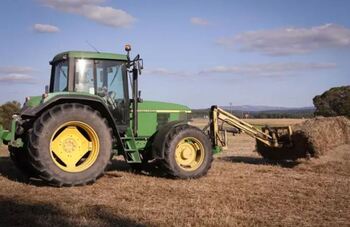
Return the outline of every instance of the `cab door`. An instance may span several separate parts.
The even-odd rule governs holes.
[[[124,62],[113,60],[98,60],[80,59],[76,59],[75,65],[75,81],[74,92],[83,92],[102,97],[104,101],[113,115],[116,125],[121,129],[127,128],[129,124],[129,103],[127,82],[126,67]]]
[[[98,60],[95,65],[96,65],[96,79],[97,94],[103,97],[108,105],[111,111],[118,126],[126,129],[129,125],[129,101],[128,92],[127,75],[125,63],[120,61],[104,60]]]

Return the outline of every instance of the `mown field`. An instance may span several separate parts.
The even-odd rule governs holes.
[[[0,155],[0,226],[149,226],[301,226],[350,226],[350,145],[340,146],[319,159],[301,160],[297,162],[271,163],[259,157],[254,151],[255,141],[243,134],[230,138],[230,148],[216,157],[208,176],[195,180],[176,180],[159,177],[156,171],[151,173],[134,174],[129,171],[128,166],[118,159],[114,160],[111,170],[93,185],[70,188],[58,188],[50,187],[37,180],[28,180],[22,177],[13,166],[7,155],[6,148],[2,147]],[[302,120],[268,120],[277,125],[298,123]],[[196,120],[194,124],[202,126],[206,122]],[[254,124],[266,124],[263,119]]]

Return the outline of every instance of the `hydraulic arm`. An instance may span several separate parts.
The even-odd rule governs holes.
[[[270,147],[280,147],[285,145],[286,143],[291,144],[291,140],[292,130],[290,126],[280,127],[272,127],[266,126],[260,129],[242,120],[230,113],[216,106],[212,106],[210,112],[209,134],[213,144],[214,148],[223,147],[224,149],[227,145],[227,132],[235,134],[242,132],[262,142]]]

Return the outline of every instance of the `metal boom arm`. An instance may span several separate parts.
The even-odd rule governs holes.
[[[226,132],[229,131],[236,133],[243,132],[255,139],[259,140],[265,144],[270,147],[278,147],[281,145],[279,139],[282,131],[287,131],[288,137],[290,138],[292,131],[290,126],[282,127],[265,127],[261,130],[254,126],[242,120],[230,113],[216,106],[212,106],[210,113],[210,137],[212,141],[214,147],[224,147],[227,145]],[[228,130],[223,128],[223,123],[225,123],[230,126],[238,130]],[[222,121],[222,126],[219,125],[219,121]],[[220,134],[220,133],[224,132],[224,135]]]

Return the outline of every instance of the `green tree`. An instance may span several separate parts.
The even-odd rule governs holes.
[[[12,102],[7,102],[4,104],[0,106],[0,124],[3,125],[4,128],[9,129],[11,124],[12,119],[12,115],[19,111],[21,107],[21,105],[19,102],[15,101],[10,101]]]
[[[316,108],[315,115],[319,115],[328,117],[329,116],[346,116],[350,117],[350,86],[343,86],[341,87],[335,87],[325,92],[321,95],[315,96],[313,100],[314,105]]]

